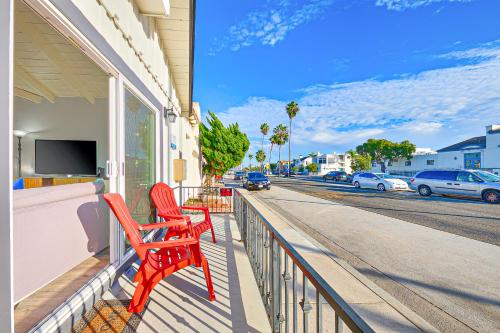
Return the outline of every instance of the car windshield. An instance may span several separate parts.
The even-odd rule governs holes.
[[[477,171],[473,173],[483,180],[489,182],[500,182],[500,176],[498,176],[489,172],[481,171]]]
[[[254,173],[250,173],[248,174],[248,178],[250,179],[265,178],[265,176],[261,173],[256,172]]]
[[[400,179],[397,176],[385,174],[380,175],[378,176],[381,177],[385,179]]]

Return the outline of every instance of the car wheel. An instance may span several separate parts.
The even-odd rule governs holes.
[[[386,189],[384,184],[381,183],[377,185],[377,189],[380,191],[385,191]]]
[[[357,188],[360,188],[360,186],[359,182],[355,181],[357,182],[354,182],[354,186]]]
[[[424,196],[429,196],[433,193],[432,192],[429,186],[425,185],[422,185],[418,187],[418,191],[420,195],[426,197]]]
[[[270,190],[271,188],[269,185],[267,188],[266,186],[266,190]]]
[[[488,190],[484,192],[483,196],[483,200],[488,203],[494,204],[498,204],[500,201],[500,193],[496,191],[492,190]]]

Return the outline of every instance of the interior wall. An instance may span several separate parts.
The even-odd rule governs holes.
[[[97,140],[98,152],[97,167],[105,167],[106,160],[108,160],[108,100],[100,98],[95,100],[93,105],[83,98],[57,98],[54,103],[44,100],[39,104],[17,97],[14,101],[14,129],[30,132],[22,140],[22,170],[23,176],[33,176],[35,172],[35,139]],[[13,164],[14,176],[17,177],[17,165],[18,161],[17,138],[13,140]]]

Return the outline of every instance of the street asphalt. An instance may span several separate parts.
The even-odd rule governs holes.
[[[433,196],[429,198],[423,198],[412,192],[379,192],[375,190],[357,189],[347,184],[325,183],[317,178],[298,177],[290,179],[279,179],[272,177],[273,190],[252,193],[271,209],[285,218],[323,246],[325,252],[346,262],[389,294],[443,332],[485,332],[500,331],[500,246],[500,205],[491,205],[475,200]]]
[[[350,206],[406,221],[469,238],[500,246],[500,205],[488,204],[476,199],[454,198],[434,195],[430,197],[422,197],[413,191],[397,192],[381,192],[370,189],[358,189],[349,184],[343,183],[323,182],[320,177],[291,177],[293,179],[272,177],[272,183],[288,189],[344,204]]]

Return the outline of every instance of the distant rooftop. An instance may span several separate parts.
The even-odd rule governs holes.
[[[442,152],[457,151],[468,149],[482,149],[486,148],[486,136],[477,136],[479,137],[474,137],[458,143],[438,150],[438,152]]]

